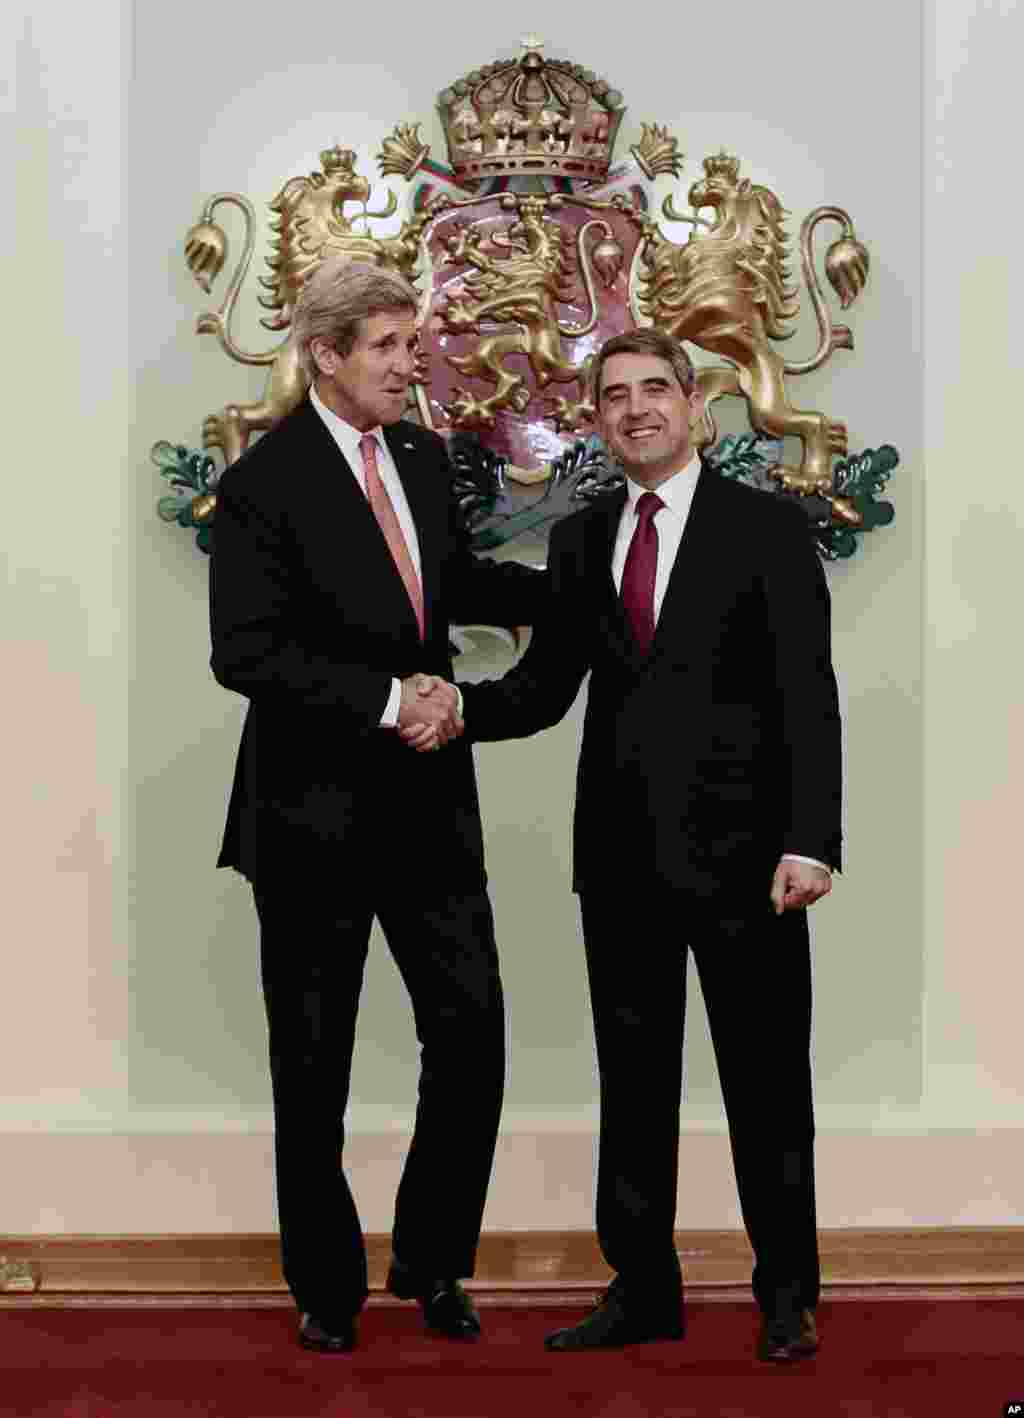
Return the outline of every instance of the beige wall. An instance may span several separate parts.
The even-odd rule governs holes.
[[[925,456],[928,473],[925,504],[924,749],[926,790],[923,817],[927,870],[924,918],[927,945],[924,1002],[925,1111],[930,1118],[991,1119],[1019,1129],[1024,1123],[1024,1063],[1019,1002],[1024,996],[1024,956],[1019,893],[1021,800],[1024,789],[1024,662],[1021,655],[1022,545],[1021,461],[1012,448],[1024,362],[1020,344],[1024,304],[1017,266],[1024,201],[983,127],[982,113],[996,95],[1010,113],[1019,106],[1019,82],[1011,56],[1024,40],[1024,12],[1011,0],[936,5],[926,33],[937,63],[927,96],[925,215]],[[964,223],[963,212],[977,209],[978,220]],[[1024,1190],[1018,1165],[1016,1196]]]
[[[469,10],[439,28],[423,7],[347,13],[313,0],[303,27],[253,24],[251,6],[111,2],[80,12],[52,0],[12,14],[18,117],[8,122],[18,213],[7,267],[19,355],[2,536],[11,567],[6,605],[3,1028],[0,1032],[0,1231],[261,1230],[272,1225],[266,1082],[253,915],[243,883],[211,868],[243,709],[206,672],[205,563],[187,538],[154,519],[159,484],[146,452],[158,436],[198,444],[202,417],[226,400],[258,392],[260,382],[192,333],[203,299],[181,262],[180,240],[207,193],[238,187],[260,205],[334,140],[356,147],[364,172],[395,121],[417,117],[443,157],[432,98],[445,83],[516,44],[520,23],[496,37],[492,14]],[[801,382],[801,399],[848,421],[854,448],[892,441],[904,455],[892,487],[898,519],[849,564],[832,568],[836,652],[848,719],[848,870],[816,920],[816,1056],[823,1225],[995,1223],[1020,1220],[1022,1058],[1013,1011],[1022,991],[1012,852],[1024,771],[1012,734],[1024,687],[1014,646],[1016,486],[1005,407],[1021,360],[1008,335],[1021,326],[1007,220],[987,96],[1011,85],[1022,20],[1010,4],[861,5],[852,33],[843,8],[788,1],[746,15],[739,45],[734,11],[704,13],[696,30],[625,38],[571,0],[546,29],[547,46],[604,74],[626,94],[623,152],[643,121],[667,122],[687,154],[686,184],[705,153],[726,145],[800,217],[821,201],[847,205],[872,253],[871,284],[851,314],[859,349]],[[487,1222],[492,1227],[589,1225],[595,1096],[591,1036],[566,851],[579,709],[550,735],[477,753],[513,1040],[506,1125]],[[397,974],[377,940],[364,992],[351,1119],[354,1181],[369,1229],[384,1229],[415,1088],[415,1042]],[[737,1225],[711,1050],[695,996],[688,1049],[688,1185],[680,1225]],[[250,277],[242,341],[260,341]],[[808,318],[793,349],[814,343]]]

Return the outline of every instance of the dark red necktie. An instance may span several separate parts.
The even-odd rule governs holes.
[[[636,510],[637,521],[629,547],[623,571],[620,591],[621,601],[630,621],[635,638],[643,654],[647,654],[654,635],[654,599],[658,553],[658,534],[654,522],[655,514],[666,504],[653,492],[644,492],[638,500]]]

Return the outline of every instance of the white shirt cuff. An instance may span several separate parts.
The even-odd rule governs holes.
[[[378,727],[396,729],[398,724],[398,717],[401,700],[401,682],[397,679],[393,679],[391,691]],[[457,712],[459,719],[463,718],[463,695],[457,685],[453,685],[457,698]]]
[[[389,697],[381,718],[379,726],[384,728],[393,729],[397,727],[401,698],[401,682],[397,679],[393,679]]]
[[[831,875],[833,870],[829,865],[816,859],[791,853],[787,853],[782,855],[782,860],[796,861],[815,866],[827,872]]]

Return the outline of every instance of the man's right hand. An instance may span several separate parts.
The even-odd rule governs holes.
[[[463,733],[463,722],[458,716],[458,696],[454,686],[436,676],[417,674],[401,681],[401,697],[398,716],[398,732],[404,743],[419,752],[435,750]]]

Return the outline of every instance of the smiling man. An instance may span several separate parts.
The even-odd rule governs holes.
[[[210,588],[213,674],[249,701],[219,864],[239,869],[252,883],[259,920],[275,1117],[276,1176],[284,1274],[300,1311],[300,1343],[331,1354],[351,1349],[367,1288],[366,1250],[353,1198],[340,1163],[358,1002],[372,919],[377,916],[411,999],[423,1059],[415,1128],[396,1203],[389,1287],[397,1296],[420,1301],[428,1327],[452,1338],[473,1338],[480,1321],[458,1279],[472,1274],[505,1080],[503,1005],[472,759],[455,712],[448,619],[508,625],[532,624],[544,593],[544,576],[514,564],[490,565],[473,558],[451,494],[451,473],[441,438],[401,418],[415,365],[417,293],[395,273],[327,258],[305,284],[293,316],[293,338],[312,384],[309,397],[227,470],[219,482]],[[429,730],[431,751],[410,753],[398,732]]]
[[[795,1359],[817,1348],[814,1313],[819,1291],[813,1168],[813,1118],[810,1065],[811,978],[807,907],[827,892],[840,861],[841,751],[837,689],[829,655],[829,596],[803,511],[702,469],[689,441],[702,404],[684,349],[663,333],[646,330],[612,338],[596,356],[592,373],[598,429],[627,474],[626,488],[557,525],[550,542],[551,608],[520,664],[501,681],[462,687],[467,738],[489,741],[526,735],[557,722],[570,707],[587,672],[591,677],[578,776],[574,834],[574,887],[580,898],[601,1088],[596,1232],[615,1279],[592,1315],[547,1339],[553,1350],[583,1350],[683,1336],[682,1277],[674,1244],[687,954],[692,949],[705,998],[728,1119],[741,1207],[756,1259],[752,1285],[763,1316],[758,1353],[773,1361]]]

